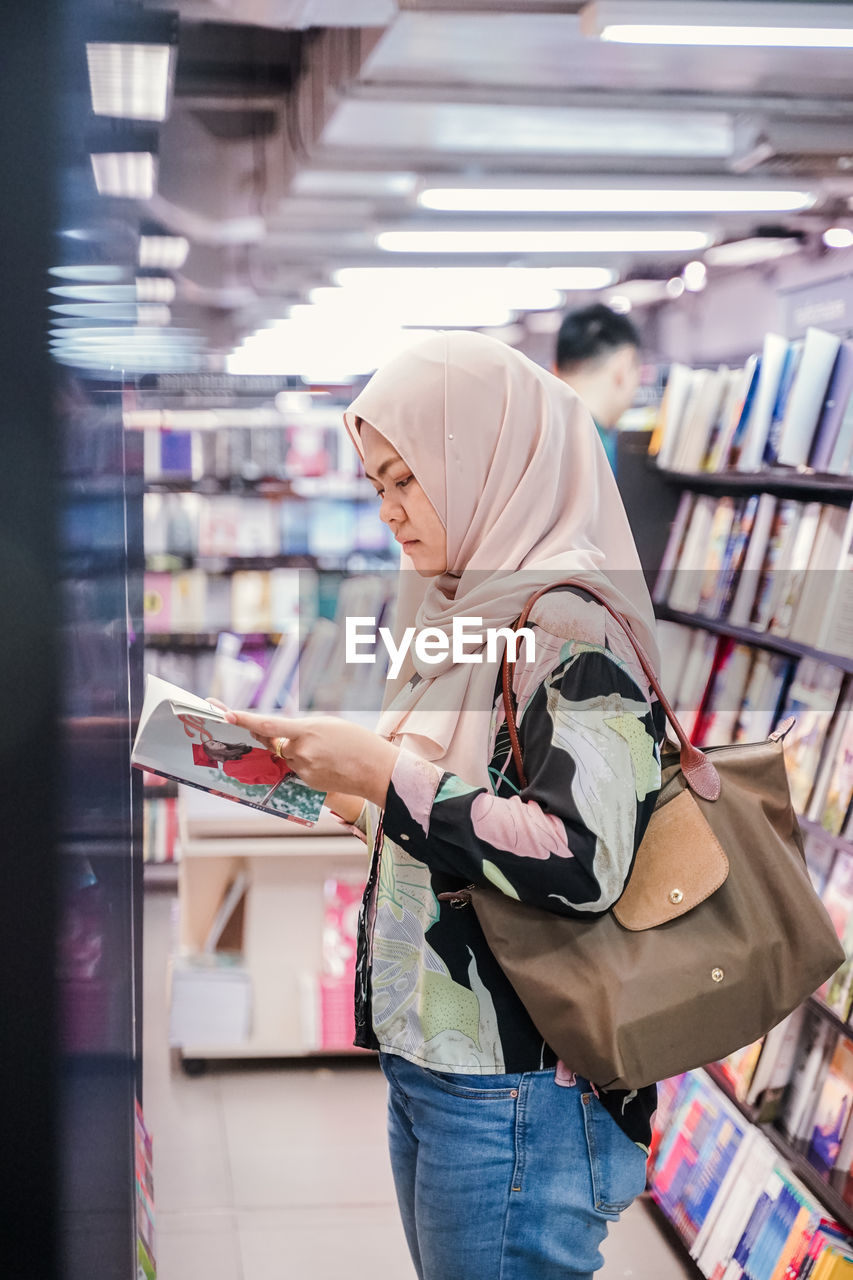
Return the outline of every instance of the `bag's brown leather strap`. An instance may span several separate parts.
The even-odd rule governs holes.
[[[663,692],[651,662],[625,619],[598,590],[583,581],[566,579],[539,590],[530,597],[515,627],[516,631],[525,625],[534,604],[546,593],[558,587],[573,586],[585,592],[605,608],[623,630],[634,650],[651,687],[657,696],[680,743],[680,761],[683,774],[692,791],[703,799],[714,801],[720,796],[720,780],[717,770],[705,754],[691,743]],[[504,710],[520,787],[526,786],[513,697],[511,667],[507,647],[502,658],[502,685]]]

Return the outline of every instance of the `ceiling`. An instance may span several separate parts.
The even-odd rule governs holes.
[[[345,266],[525,266],[606,265],[622,279],[674,277],[697,252],[660,248],[654,252],[541,253],[512,242],[509,233],[634,228],[704,231],[716,243],[781,229],[818,244],[824,228],[849,220],[853,183],[853,50],[636,46],[604,43],[580,32],[581,0],[494,0],[169,0],[149,3],[145,8],[178,11],[180,22],[174,95],[168,119],[159,127],[159,173],[155,197],[145,202],[99,198],[102,225],[129,227],[131,240],[143,219],[190,240],[190,253],[177,275],[171,325],[199,335],[194,357],[215,365],[248,333],[279,319]],[[792,213],[635,214],[451,213],[420,207],[417,195],[428,187],[606,187],[791,187],[814,194],[812,208]],[[376,245],[379,232],[439,229],[501,232],[488,253],[387,252]],[[853,3],[837,3],[838,26],[853,26]]]

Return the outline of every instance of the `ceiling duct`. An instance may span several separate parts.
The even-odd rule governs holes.
[[[735,173],[747,173],[758,169],[778,173],[843,174],[853,169],[853,122],[836,117],[830,118],[811,117],[795,120],[780,118],[741,116],[734,120],[732,154],[728,165]]]
[[[397,11],[397,0],[216,0],[215,8],[224,14],[230,13],[235,21],[269,28],[305,30],[310,28],[383,27],[392,21]]]

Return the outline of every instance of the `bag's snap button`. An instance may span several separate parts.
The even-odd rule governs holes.
[[[716,967],[711,972],[712,980],[716,983],[721,982],[724,978],[724,972],[722,968]]]
[[[669,897],[670,902],[674,904],[680,904],[683,900],[683,891],[677,888],[670,890]]]

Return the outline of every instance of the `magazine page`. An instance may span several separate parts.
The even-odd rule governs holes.
[[[282,759],[260,745],[247,730],[228,723],[223,712],[215,705],[157,677],[148,674],[144,704],[131,758],[134,765],[304,825],[314,825],[320,814],[325,795],[305,785]]]

